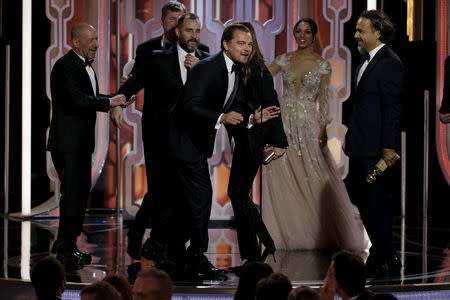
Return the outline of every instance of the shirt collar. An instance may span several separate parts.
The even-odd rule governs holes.
[[[76,55],[82,60],[83,64],[85,63],[85,58],[80,55],[74,50],[73,50]]]
[[[234,64],[234,63],[225,53],[224,51],[223,53],[225,60],[226,66],[228,73],[231,73],[232,69],[232,67]]]
[[[376,54],[376,53],[386,44],[382,43],[380,45],[373,49],[369,52],[370,57],[369,61],[369,63],[371,59],[372,61],[372,59]]]

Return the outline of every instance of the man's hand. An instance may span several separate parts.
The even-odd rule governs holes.
[[[286,148],[273,147],[273,151],[274,151],[277,158],[278,158],[282,157],[285,153],[286,152]]]
[[[119,94],[110,98],[110,107],[113,108],[117,106],[119,106],[123,105],[126,101],[126,99],[124,95],[123,94]]]
[[[387,166],[391,166],[400,158],[399,156],[394,149],[383,148],[382,151],[382,156],[384,161],[386,162]]]
[[[130,97],[122,106],[123,107],[127,107],[133,103],[134,103],[136,99],[136,95],[134,95]]]
[[[259,108],[255,110],[254,115],[254,123],[257,124],[265,123],[267,121],[271,119],[279,117],[280,113],[280,108],[276,106],[270,106],[263,109],[262,110],[262,115],[261,112],[261,105]]]
[[[185,58],[184,65],[184,66],[188,68],[192,68],[199,60],[199,58],[188,53]]]
[[[113,108],[112,108],[110,113],[110,117],[113,123],[119,128],[121,128],[123,117],[123,112],[122,107],[118,106]]]
[[[122,85],[130,78],[134,76],[131,74],[130,75],[126,76],[128,75],[123,75],[120,79],[120,85]]]
[[[222,115],[220,119],[220,123],[222,123],[232,125],[236,125],[240,123],[244,120],[243,116],[240,113],[232,111]]]
[[[335,276],[334,261],[332,261],[327,271],[326,277],[325,277],[323,286],[320,289],[320,298],[323,300],[333,300],[336,293],[336,281]]]
[[[439,113],[439,117],[441,121],[441,122],[446,123],[450,123],[450,113],[445,114]]]

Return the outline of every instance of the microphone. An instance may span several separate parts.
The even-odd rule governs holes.
[[[372,172],[368,174],[366,178],[366,182],[371,184],[375,182],[378,176],[379,177],[388,167],[388,166],[382,157],[377,163],[374,168]],[[401,157],[397,154],[396,153],[397,159]]]

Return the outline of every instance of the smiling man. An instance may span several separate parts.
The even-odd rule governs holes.
[[[212,266],[204,254],[208,248],[208,224],[210,216],[212,200],[212,190],[207,159],[213,152],[216,130],[224,124],[232,135],[232,126],[244,124],[244,117],[239,107],[239,94],[241,90],[239,76],[240,65],[247,63],[252,49],[253,42],[248,28],[241,24],[231,24],[225,28],[221,40],[222,51],[197,63],[190,72],[182,99],[176,105],[172,121],[171,143],[170,147],[176,159],[178,181],[176,186],[181,188],[183,204],[188,212],[187,229],[190,234],[190,245],[187,251],[187,268],[193,277],[199,276],[209,278],[220,278],[220,272]]]
[[[110,96],[99,94],[98,82],[92,64],[99,44],[95,28],[88,24],[80,23],[72,27],[71,36],[73,47],[69,52],[56,61],[51,72],[50,83],[52,102],[52,113],[47,150],[51,152],[51,156],[61,184],[60,211],[60,217],[57,240],[54,246],[58,259],[65,265],[77,266],[91,263],[91,255],[79,251],[76,245],[77,238],[80,234],[83,222],[91,185],[91,160],[95,145],[96,111],[108,112],[112,108],[124,104],[126,98],[122,95]]]
[[[179,209],[173,201],[176,196],[173,181],[174,165],[169,155],[168,143],[169,135],[169,114],[177,99],[181,95],[191,67],[209,55],[202,51],[197,49],[200,40],[201,26],[198,16],[192,13],[186,13],[181,16],[175,31],[177,35],[177,44],[166,50],[156,50],[146,60],[135,66],[131,74],[119,91],[129,97],[140,89],[145,87],[145,94],[149,97],[145,98],[142,117],[144,153],[147,173],[148,193],[136,217],[134,226],[130,230],[128,234],[128,252],[131,257],[137,259],[141,256],[154,262],[172,276],[174,272],[181,273],[175,266],[182,266],[185,248],[185,236],[182,229],[184,225],[176,226],[179,214]],[[142,238],[148,218],[152,219],[152,229],[151,234],[140,251]]]

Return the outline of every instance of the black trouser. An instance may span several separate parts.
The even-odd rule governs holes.
[[[210,217],[212,201],[212,188],[210,178],[209,169],[206,156],[202,156],[197,162],[188,162],[179,160],[176,167],[177,171],[177,185],[182,202],[178,205],[181,209],[185,209],[185,213],[187,220],[187,232],[189,232],[190,242],[189,252],[193,254],[202,254],[206,252],[208,248],[208,225]]]
[[[76,241],[81,232],[91,185],[91,153],[85,152],[72,152],[68,153],[52,151],[51,156],[61,184],[60,211],[60,218],[57,241],[65,250],[76,246]]]
[[[168,131],[166,123],[160,123],[157,129],[153,124],[145,124],[143,119],[143,133],[144,153],[148,191],[145,195],[141,205],[135,217],[134,229],[143,234],[147,225],[151,222],[152,229],[150,238],[163,246],[167,246],[168,241],[172,240],[177,241],[183,238],[180,232],[181,228],[176,229],[177,221],[175,217],[176,206],[175,199],[176,196],[174,187],[175,183],[175,171],[173,161],[169,155],[168,142]],[[179,245],[185,245],[180,242]],[[177,237],[172,236],[177,234]]]
[[[262,145],[258,144],[257,139],[246,133],[235,137],[235,148],[233,153],[233,157],[231,170],[228,187],[228,194],[231,200],[234,213],[237,234],[241,259],[258,260],[260,256],[260,249],[257,237],[259,237],[262,243],[267,247],[273,247],[274,243],[266,227],[256,206],[250,197],[250,193],[255,176],[261,163]]]
[[[370,251],[370,259],[381,262],[395,253],[392,243],[392,222],[393,210],[392,187],[395,182],[395,167],[390,167],[381,175],[377,179],[374,183],[370,184],[366,182],[366,176],[373,171],[376,164],[381,157],[361,158],[356,158],[350,157],[349,168],[349,172],[345,182],[351,200],[358,208],[363,222],[372,244]]]

